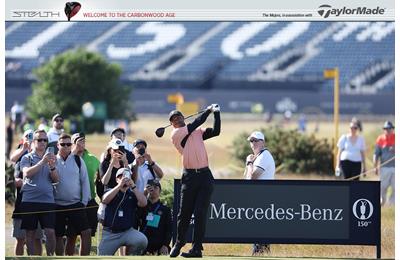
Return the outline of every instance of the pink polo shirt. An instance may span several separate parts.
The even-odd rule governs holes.
[[[203,139],[202,135],[205,130],[203,129],[197,129],[193,131],[187,140],[184,149],[181,145],[182,140],[188,133],[187,125],[183,127],[175,128],[171,134],[171,138],[172,142],[176,148],[183,158],[183,167],[186,169],[197,169],[201,168],[208,167],[208,158]]]

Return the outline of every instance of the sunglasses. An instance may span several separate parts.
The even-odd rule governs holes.
[[[73,144],[71,143],[59,143],[60,146],[65,147],[65,146],[69,147]]]
[[[260,141],[257,139],[253,139],[249,140],[252,144],[253,143]]]
[[[48,142],[48,139],[44,138],[43,139],[41,138],[37,139],[35,139],[36,141],[41,142]]]

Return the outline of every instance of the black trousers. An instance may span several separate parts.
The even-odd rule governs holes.
[[[180,207],[177,224],[177,243],[182,245],[186,243],[186,235],[190,222],[192,214],[194,213],[194,230],[193,249],[199,250],[203,250],[202,244],[206,227],[206,221],[207,213],[210,202],[214,184],[214,179],[209,168],[208,167],[197,171],[188,169],[184,169],[181,181],[182,184],[181,189],[181,194]]]
[[[360,162],[356,162],[348,160],[343,160],[339,162],[342,169],[345,180],[346,179],[356,176],[361,174],[362,163]],[[359,180],[360,178],[358,177],[353,180]]]

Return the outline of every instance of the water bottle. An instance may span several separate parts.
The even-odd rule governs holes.
[[[336,168],[335,172],[335,176],[338,177],[341,175],[341,169],[340,168]]]

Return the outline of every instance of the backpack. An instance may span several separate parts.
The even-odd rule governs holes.
[[[104,196],[104,186],[102,182],[101,181],[100,173],[99,170],[97,170],[96,175],[95,183],[96,189],[96,193],[97,195],[100,199],[101,201],[103,194]]]
[[[153,179],[156,180],[157,179],[153,168],[151,165],[147,164],[149,170],[152,175]]]
[[[79,169],[79,174],[81,171],[81,160],[79,156],[75,154],[74,153],[74,158],[77,165]]]

